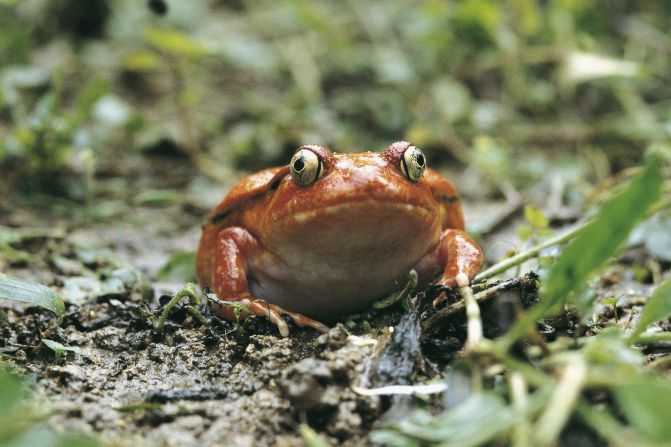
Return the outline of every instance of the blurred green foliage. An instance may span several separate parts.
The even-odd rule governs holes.
[[[0,363],[0,419],[0,447],[26,447],[30,446],[59,447],[95,447],[101,445],[94,439],[72,434],[60,434],[47,427],[42,423],[50,414],[37,405],[26,400],[27,394],[24,389],[25,385],[23,380]]]
[[[436,165],[455,160],[470,165],[497,183],[522,178],[522,186],[544,177],[545,169],[523,155],[534,152],[562,154],[599,153],[586,161],[599,164],[606,155],[606,172],[639,162],[641,150],[651,143],[667,140],[671,129],[671,38],[667,35],[671,6],[665,2],[609,2],[607,8],[595,0],[505,0],[350,2],[309,1],[263,2],[196,0],[188,2],[168,1],[166,14],[154,14],[145,3],[128,0],[86,2],[33,0],[21,2],[5,0],[0,3],[0,133],[11,135],[0,142],[0,162],[5,169],[19,170],[28,187],[43,189],[64,169],[79,172],[77,157],[83,147],[92,147],[98,158],[172,141],[194,158],[205,155],[214,165],[256,167],[285,161],[287,153],[302,143],[321,143],[340,151],[380,148],[397,139],[408,139],[425,148]],[[484,152],[475,142],[496,141]],[[93,81],[96,96],[81,93]]]

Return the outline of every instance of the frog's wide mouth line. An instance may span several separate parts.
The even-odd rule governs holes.
[[[430,218],[434,216],[435,210],[431,207],[421,205],[390,200],[353,200],[345,201],[332,205],[318,206],[304,210],[284,213],[272,220],[277,223],[289,220],[293,220],[297,222],[306,222],[326,215],[339,216],[341,217],[350,214],[369,214],[379,208],[394,209],[403,214],[410,215],[414,215],[418,214],[426,218]]]

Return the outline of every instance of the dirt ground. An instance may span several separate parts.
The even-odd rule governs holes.
[[[109,445],[160,445],[283,446],[304,445],[297,427],[305,422],[335,445],[368,445],[367,435],[377,426],[398,417],[417,405],[439,410],[450,397],[450,393],[424,401],[400,397],[363,396],[354,391],[351,386],[378,387],[383,385],[425,383],[442,375],[462,345],[465,335],[463,314],[452,316],[422,331],[421,326],[434,311],[429,304],[437,290],[416,295],[413,309],[406,312],[400,304],[345,320],[325,335],[292,326],[290,338],[280,338],[272,325],[261,319],[249,319],[242,325],[212,318],[212,324],[206,327],[189,315],[183,302],[172,311],[163,330],[155,330],[150,322],[168,301],[164,295],[176,292],[184,282],[156,282],[158,269],[178,250],[194,250],[200,234],[200,223],[212,202],[222,196],[227,185],[213,186],[206,197],[194,189],[192,168],[180,158],[151,157],[113,166],[98,186],[103,189],[122,179],[130,179],[127,198],[107,217],[70,216],[56,207],[10,206],[0,224],[17,228],[43,228],[11,245],[30,255],[28,260],[4,260],[3,271],[55,287],[70,301],[63,323],[56,328],[53,316],[40,308],[5,307],[6,318],[0,320],[0,355],[28,374],[37,396],[43,397],[54,410],[48,424],[57,429],[93,433]],[[513,314],[505,303],[512,296],[526,305],[535,299],[536,280],[533,274],[511,284],[503,298],[484,306],[485,330],[490,337],[505,329]],[[135,204],[132,192],[151,187],[187,191],[168,204]],[[546,337],[576,328],[569,316],[546,326]],[[58,358],[40,340],[50,339],[77,349]],[[138,166],[152,166],[140,175]],[[211,318],[205,304],[200,309]]]

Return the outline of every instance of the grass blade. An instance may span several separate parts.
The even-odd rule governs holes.
[[[639,335],[643,333],[650,324],[654,322],[659,321],[671,315],[671,278],[661,284],[656,288],[644,307],[639,321],[636,327],[630,336],[630,342],[635,343]]]
[[[614,395],[620,409],[630,423],[640,435],[654,442],[666,443],[671,437],[671,426],[668,422],[668,418],[671,413],[671,385],[667,380],[651,376],[647,377],[640,375],[630,383],[613,389]]]
[[[53,340],[43,338],[42,341],[44,344],[54,352],[56,360],[59,360],[65,352],[78,352],[78,348],[64,345],[60,343]]]
[[[54,312],[60,318],[64,316],[65,309],[63,300],[54,292],[49,288],[40,284],[21,279],[14,278],[0,273],[0,299],[26,303],[40,306]]]
[[[645,216],[647,210],[659,199],[662,183],[660,164],[657,158],[650,157],[643,171],[636,177],[618,194],[602,206],[593,220],[585,226],[565,248],[542,282],[541,293],[541,301],[516,323],[500,341],[504,348],[509,347],[552,308],[565,301],[571,292],[582,289],[590,276],[616,254],[637,222]]]

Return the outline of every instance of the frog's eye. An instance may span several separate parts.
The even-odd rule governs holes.
[[[410,181],[416,182],[420,179],[426,168],[426,160],[422,151],[414,145],[411,145],[405,150],[401,159],[400,166],[402,172]]]
[[[323,163],[315,153],[307,149],[301,149],[294,154],[289,164],[292,177],[299,186],[308,186],[312,184],[321,177],[324,171],[324,167]]]

